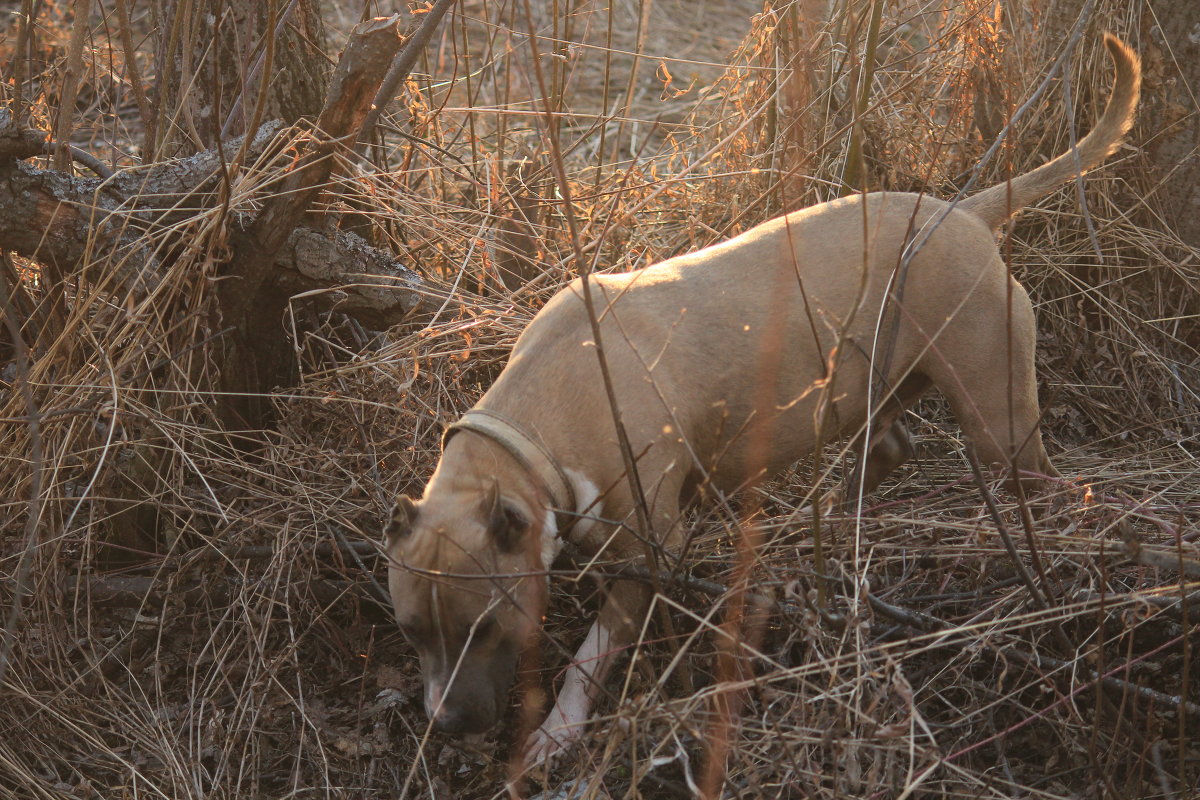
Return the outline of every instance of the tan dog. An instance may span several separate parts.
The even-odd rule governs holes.
[[[421,657],[428,711],[436,728],[453,733],[484,732],[504,715],[520,652],[532,644],[546,607],[546,571],[565,536],[585,550],[615,557],[642,555],[644,536],[672,549],[681,542],[680,509],[704,488],[737,492],[812,454],[819,443],[850,435],[865,457],[858,484],[866,492],[912,453],[897,417],[931,385],[943,391],[982,464],[1013,468],[1030,489],[1056,473],[1042,447],[1034,365],[1035,321],[1027,293],[1010,276],[995,244],[995,232],[1010,215],[1114,152],[1130,126],[1140,86],[1138,58],[1110,35],[1104,40],[1117,69],[1113,93],[1097,127],[1070,152],[1020,177],[954,204],[910,193],[858,194],[788,214],[715,246],[631,273],[600,275],[570,284],[546,305],[518,340],[506,369],[474,409],[447,432],[442,459],[419,503],[401,496],[387,529],[390,589],[398,621]],[[645,586],[616,584],[569,670],[550,715],[527,743],[528,762],[550,757],[579,736],[615,658],[632,643],[650,598]],[[649,531],[640,524],[582,293],[589,285],[616,401],[646,499]]]

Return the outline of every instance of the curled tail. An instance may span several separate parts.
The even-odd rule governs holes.
[[[958,208],[967,210],[984,220],[990,228],[996,229],[1014,213],[1045,195],[1060,185],[1100,164],[1118,148],[1132,124],[1140,92],[1140,61],[1136,53],[1113,34],[1105,34],[1104,42],[1114,63],[1116,73],[1112,93],[1103,114],[1092,130],[1077,145],[1077,153],[1069,150],[1047,163],[1008,182],[996,185],[960,202]]]

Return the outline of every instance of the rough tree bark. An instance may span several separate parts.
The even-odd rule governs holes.
[[[194,212],[162,213],[162,208],[191,208],[213,202],[222,175],[220,157],[215,150],[133,171],[121,172],[107,180],[75,177],[36,168],[21,160],[44,152],[44,134],[17,126],[8,112],[0,110],[0,247],[40,263],[54,263],[62,273],[79,276],[95,253],[117,266],[108,274],[83,276],[116,298],[152,291],[161,276],[162,266],[147,244],[146,232],[173,224]],[[267,265],[271,276],[291,294],[317,289],[330,289],[316,298],[325,308],[351,314],[368,328],[382,329],[401,322],[419,303],[420,277],[388,252],[370,247],[354,234],[295,226]],[[276,122],[264,125],[247,147],[249,158],[255,159],[268,149],[283,126]],[[237,214],[230,220],[236,236],[248,236],[254,219]],[[227,141],[226,150],[238,150],[242,138]]]
[[[325,100],[331,68],[324,53],[325,31],[317,0],[193,0],[189,2],[152,2],[151,15],[159,34],[154,61],[159,65],[154,118],[148,122],[143,149],[145,160],[192,154],[215,146],[218,138],[241,135],[256,127],[255,120],[280,119],[289,124],[317,114]]]
[[[287,383],[293,362],[292,350],[280,323],[289,296],[275,280],[273,266],[276,256],[333,171],[333,155],[340,149],[348,155],[380,85],[403,41],[399,31],[399,16],[362,22],[354,30],[340,60],[325,103],[308,144],[274,196],[266,202],[253,224],[233,237],[233,254],[219,286],[215,310],[221,326],[233,326],[232,335],[225,340],[228,347],[221,388],[223,400],[217,409],[227,429],[259,429],[270,416],[270,404],[264,393],[279,383]]]

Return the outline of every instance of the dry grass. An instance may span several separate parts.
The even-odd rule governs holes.
[[[279,420],[263,448],[243,453],[217,435],[208,408],[219,355],[202,323],[221,218],[212,212],[152,233],[164,242],[182,234],[201,246],[176,256],[155,293],[123,302],[104,291],[106,253],[65,287],[61,316],[42,315],[49,291],[28,272],[11,302],[43,327],[23,368],[14,350],[0,390],[0,609],[26,592],[0,690],[0,794],[12,798],[503,797],[514,742],[499,734],[475,751],[427,732],[415,660],[378,599],[379,564],[366,548],[396,492],[417,492],[437,461],[439,434],[490,384],[522,326],[577,267],[554,193],[540,110],[556,111],[586,253],[598,269],[627,270],[722,239],[777,213],[837,195],[851,135],[867,21],[838,14],[828,26],[808,22],[786,3],[763,15],[758,0],[538,3],[543,41],[568,43],[544,61],[555,96],[533,101],[525,18],[505,3],[468,0],[409,85],[396,124],[428,143],[391,138],[376,155],[381,169],[338,187],[368,209],[375,232],[439,285],[422,326],[375,334],[337,317],[315,320],[301,301],[293,306],[301,373],[274,397]],[[1004,247],[1038,307],[1047,444],[1066,480],[1029,537],[1016,501],[997,491],[994,515],[969,474],[956,428],[935,399],[912,415],[922,456],[858,515],[824,520],[825,581],[813,567],[808,466],[762,489],[753,518],[699,510],[689,576],[662,596],[682,640],[667,641],[656,623],[573,756],[523,790],[544,797],[688,796],[703,777],[713,737],[730,738],[725,794],[740,797],[1190,797],[1200,792],[1200,713],[1173,710],[1171,702],[1200,700],[1197,583],[1178,568],[1195,561],[1199,508],[1200,260],[1162,223],[1140,144],[1155,133],[1140,126],[1119,156],[1085,183],[1094,241],[1070,186],[1022,216]],[[1074,20],[997,26],[994,3],[886,3],[861,138],[868,186],[951,194],[1048,69]],[[977,186],[1020,172],[1069,146],[1060,84],[1019,120]],[[1136,32],[1140,20],[1116,0],[1102,0],[1068,64],[1078,131],[1099,114],[1108,80],[1098,31]],[[583,636],[596,603],[590,582],[568,563],[554,584],[544,659],[546,687]],[[753,558],[754,590],[780,604],[763,621],[747,620],[734,647],[721,632],[744,528],[766,541]],[[80,117],[94,121],[78,142],[128,142],[131,101],[117,84]],[[534,225],[522,238],[505,237],[502,215],[528,196]],[[269,189],[278,165],[264,164],[233,204],[246,211]],[[1030,589],[1006,552],[1005,531],[1033,575]],[[722,729],[719,708],[741,703],[737,725]],[[1162,552],[1130,561],[1126,538]],[[833,451],[824,455],[827,490],[841,468]],[[330,12],[333,28],[353,23],[358,8]],[[716,677],[720,654],[740,660],[739,671]],[[506,285],[499,271],[516,262],[524,279]],[[108,85],[95,58],[87,86]]]

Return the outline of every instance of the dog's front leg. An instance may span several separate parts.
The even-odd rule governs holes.
[[[604,690],[604,682],[613,665],[635,641],[651,598],[651,588],[631,581],[613,587],[597,619],[568,669],[553,708],[543,723],[529,738],[526,744],[525,765],[530,766],[549,761],[566,750],[579,739],[588,720],[595,701]]]

